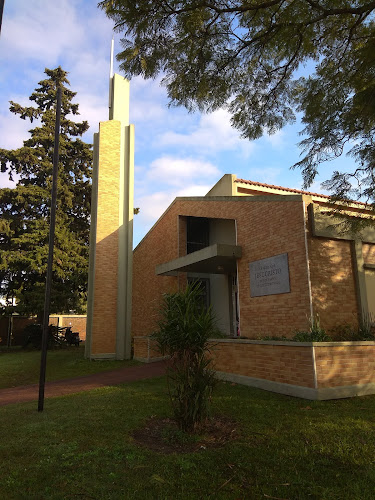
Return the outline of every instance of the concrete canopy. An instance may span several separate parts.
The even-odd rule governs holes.
[[[191,272],[213,274],[226,274],[236,272],[236,260],[242,256],[242,250],[240,246],[224,244],[214,244],[200,250],[156,266],[156,275],[175,275],[179,272]]]

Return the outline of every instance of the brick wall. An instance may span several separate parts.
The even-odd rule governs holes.
[[[375,342],[305,343],[260,342],[235,339],[220,339],[211,341],[210,353],[213,359],[213,366],[215,370],[231,375],[249,377],[247,382],[252,385],[251,379],[268,381],[316,390],[308,394],[298,393],[294,395],[315,399],[332,399],[352,396],[360,394],[375,394]],[[149,337],[135,337],[134,342],[135,357],[151,361],[160,355],[149,342]],[[319,392],[327,389],[334,389],[322,398]],[[279,387],[268,387],[268,389],[283,392]],[[242,379],[242,383],[246,383],[246,379]],[[293,395],[293,390],[288,392]]]
[[[242,257],[238,262],[238,277],[240,308],[240,325],[241,335],[251,338],[267,335],[283,335],[290,337],[296,329],[302,329],[306,327],[306,317],[309,313],[310,303],[305,243],[303,201],[289,202],[259,202],[243,203],[237,217],[237,225],[238,243],[242,248]],[[272,295],[250,298],[249,262],[277,255],[288,252],[290,287],[290,293]]]
[[[314,388],[314,383],[313,360],[311,347],[298,345],[279,345],[268,343],[251,343],[241,340],[230,340],[220,341],[214,341],[211,351],[214,361],[214,366],[215,370],[228,373],[305,387]]]
[[[78,331],[80,336],[81,341],[86,339],[86,325],[87,319],[85,315],[84,317],[78,316],[63,316],[62,319],[62,323],[58,325],[61,326],[70,326],[72,327],[72,331],[74,332]]]
[[[323,327],[328,330],[339,325],[350,324],[354,326],[358,325],[358,314],[357,295],[352,260],[352,247],[350,241],[340,240],[332,240],[324,238],[312,237],[309,233],[308,238],[308,246],[310,265],[311,286],[314,314],[319,314],[320,320]]]
[[[367,264],[374,264],[375,266],[375,244],[373,244],[363,243],[362,249],[363,253],[364,263]]]
[[[134,358],[137,359],[149,359],[149,338],[147,337],[134,337],[133,342],[134,340]]]
[[[137,359],[150,361],[160,359],[161,355],[160,351],[156,348],[156,343],[148,337],[134,337],[134,359]]]
[[[318,386],[320,388],[362,384],[375,383],[375,342],[362,343],[358,342],[351,345],[345,345],[315,346],[315,355]]]
[[[178,286],[176,277],[170,277],[156,276],[155,271],[156,265],[173,259],[178,256],[178,240],[177,236],[178,226],[178,218],[175,210],[170,210],[157,222],[157,229],[154,227],[141,242],[134,251],[133,258],[133,287],[132,310],[132,336],[142,336],[147,335],[153,332],[157,325],[158,314],[161,298],[163,293],[176,291]]]
[[[132,334],[138,336],[147,335],[154,330],[158,316],[158,309],[162,292],[177,290],[179,280],[175,277],[161,277],[155,275],[155,266],[181,256],[182,244],[178,245],[178,239],[182,238],[178,219],[179,215],[215,218],[233,219],[237,221],[238,244],[242,247],[242,258],[238,260],[238,277],[241,323],[241,335],[256,339],[260,335],[293,335],[293,330],[306,328],[310,305],[306,256],[303,210],[303,203],[301,199],[294,201],[241,202],[237,201],[212,201],[208,199],[199,201],[179,200],[173,203],[162,217],[134,251],[133,272],[133,309]],[[249,262],[283,253],[288,252],[289,262],[291,293],[250,298]]]

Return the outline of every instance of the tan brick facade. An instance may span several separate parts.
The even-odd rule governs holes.
[[[358,395],[375,393],[375,342],[310,343],[249,341],[236,339],[216,340],[211,341],[210,353],[213,359],[213,367],[218,373],[221,378],[282,393],[310,399],[333,399]],[[150,339],[146,337],[135,337],[134,342],[134,350],[136,358],[148,361],[160,359],[160,355],[155,349]]]
[[[159,315],[158,313],[161,299],[163,293],[176,291],[178,286],[176,277],[160,277],[155,274],[155,268],[157,264],[177,257],[178,247],[177,236],[178,218],[174,211],[169,211],[158,223],[157,231],[154,227],[138,246],[134,252],[133,259],[133,290],[132,313],[132,336],[142,336],[151,334],[155,329]]]
[[[293,343],[293,345],[285,345],[248,343],[245,341],[238,341],[221,341],[213,342],[211,353],[213,357],[215,370],[227,373],[232,373],[243,376],[306,387],[314,388],[314,380],[313,359],[311,347],[303,346]]]
[[[134,359],[148,362],[157,360],[161,358],[161,355],[159,351],[156,346],[156,343],[148,337],[136,337],[132,340],[134,340]]]
[[[67,326],[71,326],[73,332],[74,331],[75,331],[79,332],[80,338],[83,342],[86,338],[86,325],[87,321],[86,317],[72,316],[63,316],[62,319],[62,324],[58,325],[63,327]]]
[[[375,244],[372,244],[364,243],[362,248],[363,252],[363,256],[365,264],[370,264],[375,265]]]
[[[115,353],[116,349],[117,286],[118,262],[118,246],[120,175],[120,153],[121,125],[119,121],[112,120],[100,124],[100,136],[99,159],[100,166],[98,184],[98,202],[96,240],[96,255],[94,289],[94,299],[92,333],[92,354]]]
[[[328,330],[339,325],[351,324],[355,326],[358,322],[358,309],[357,294],[353,267],[352,246],[350,241],[340,240],[331,240],[324,238],[315,238],[308,236],[310,265],[311,285],[314,313],[319,315],[322,326]]]
[[[241,339],[228,339],[213,341],[212,354],[217,372],[224,378],[275,391],[313,399],[328,399],[375,392],[374,358],[375,346],[374,342],[326,343],[267,342],[246,339],[258,339],[265,336],[292,337],[296,330],[309,330],[311,316],[320,318],[321,325],[328,331],[340,325],[356,326],[363,313],[364,300],[369,300],[369,310],[371,302],[369,273],[374,273],[375,245],[367,242],[375,239],[370,230],[362,243],[358,235],[342,234],[326,225],[321,226],[320,209],[329,210],[329,201],[324,197],[307,193],[278,196],[283,189],[273,186],[265,186],[269,191],[264,197],[255,187],[253,193],[228,192],[224,185],[225,175],[205,198],[177,198],[134,251],[133,311],[132,322],[135,356],[141,359],[158,359],[160,355],[145,337],[154,331],[157,326],[159,304],[163,293],[177,290],[186,284],[186,271],[173,276],[156,276],[156,266],[159,274],[186,269],[203,277],[220,272],[219,267],[203,267],[206,263],[204,255],[213,253],[216,242],[233,246],[231,257],[237,256],[237,289],[232,279],[234,267],[220,268],[227,275],[233,300],[238,292]],[[289,292],[255,296],[250,287],[249,263],[287,253],[290,288]],[[226,242],[226,234],[216,233],[205,252],[186,257],[188,217],[208,218],[210,227],[219,227],[218,219],[224,219],[235,227],[235,242]],[[224,288],[216,288],[224,308],[227,295]],[[189,220],[189,227],[205,227],[206,222]],[[211,287],[219,287],[217,278],[210,280]],[[207,247],[208,236],[201,237]]]
[[[351,386],[361,384],[375,383],[375,346],[373,342],[368,342],[361,345],[355,345],[361,343],[351,343],[354,345],[345,345],[315,346],[315,353],[317,377],[318,388],[344,386]]]
[[[132,336],[148,335],[156,328],[161,294],[178,288],[178,278],[155,276],[156,265],[180,257],[182,245],[178,245],[179,235],[179,216],[189,216],[232,219],[237,223],[237,244],[242,247],[242,258],[238,260],[238,276],[241,322],[241,335],[256,339],[259,335],[291,335],[295,329],[307,329],[307,317],[310,311],[310,302],[306,256],[303,202],[301,198],[295,201],[268,201],[250,202],[198,200],[200,201],[176,200],[134,251],[133,310]],[[249,262],[288,252],[291,293],[251,298],[249,280]]]

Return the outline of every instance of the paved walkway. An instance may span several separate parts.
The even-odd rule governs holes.
[[[112,371],[83,376],[71,379],[67,379],[51,382],[47,382],[45,386],[45,398],[60,396],[94,389],[100,387],[120,384],[154,377],[164,375],[165,371],[165,362],[161,361],[152,363],[123,368]],[[33,385],[22,386],[4,389],[0,389],[0,406],[16,403],[34,401],[38,400],[38,395],[39,387],[37,383]]]

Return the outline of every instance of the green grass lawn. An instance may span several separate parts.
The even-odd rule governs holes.
[[[0,441],[0,497],[8,500],[17,499],[253,499],[375,499],[375,396],[325,402],[312,402],[229,384],[220,384],[214,395],[214,414],[231,416],[237,420],[237,439],[220,448],[202,449],[192,453],[163,455],[143,449],[134,442],[131,433],[151,416],[168,416],[169,410],[165,379],[159,378],[113,387],[102,388],[89,392],[46,400],[44,413],[38,414],[35,402],[0,407],[2,434]]]
[[[46,380],[49,381],[86,375],[111,370],[137,363],[133,361],[91,361],[84,358],[84,345],[79,347],[69,347],[51,350],[48,351],[47,358]],[[24,351],[19,348],[14,348],[10,350],[0,349],[0,389],[10,387],[39,383],[39,378],[41,352],[36,350]]]

